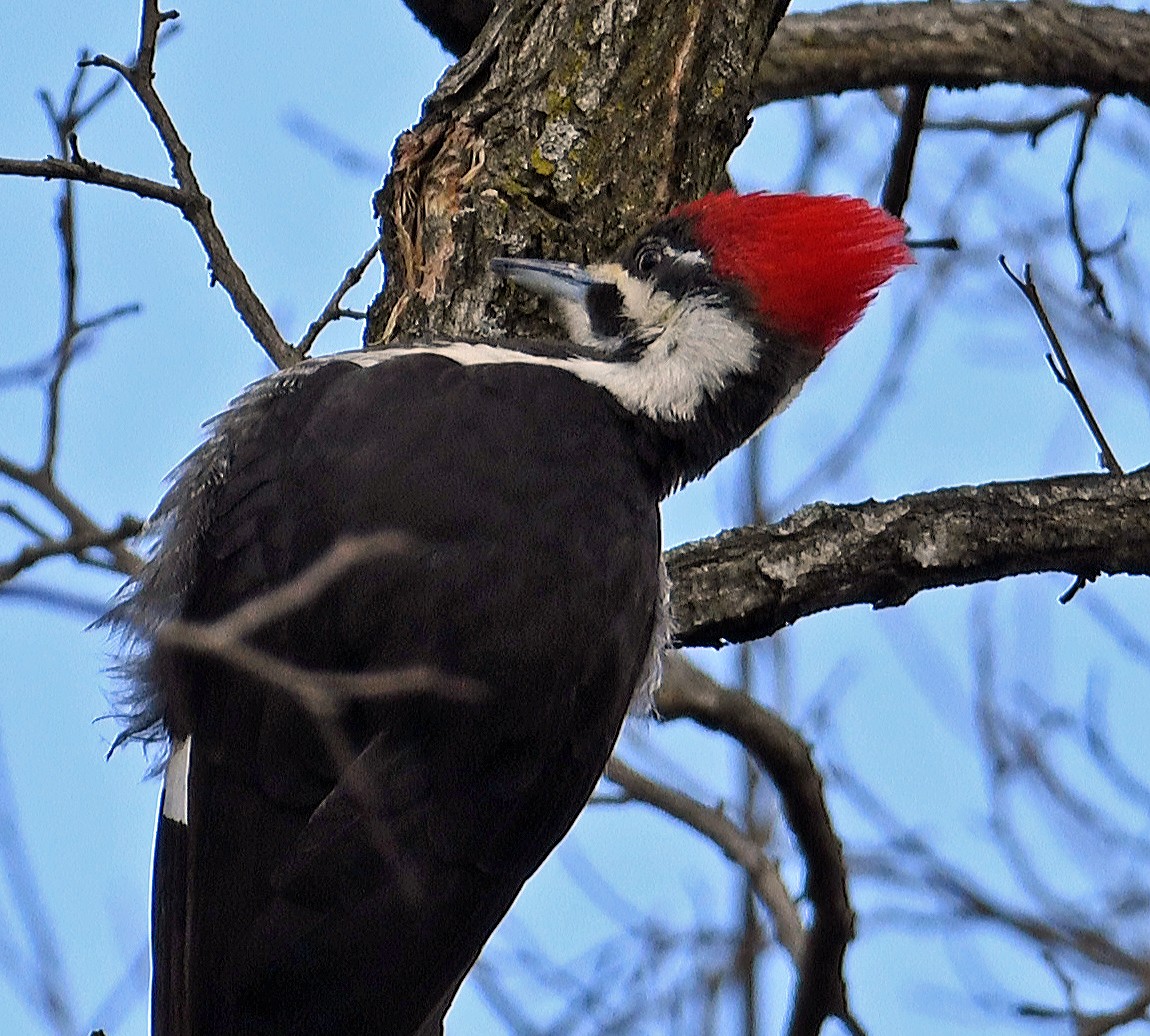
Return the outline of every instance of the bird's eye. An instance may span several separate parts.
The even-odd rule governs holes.
[[[659,242],[649,241],[643,243],[639,248],[635,262],[636,271],[641,274],[648,274],[655,270],[664,257],[664,248]]]

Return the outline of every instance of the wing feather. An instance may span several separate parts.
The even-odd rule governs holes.
[[[546,367],[463,367],[440,357],[412,356],[370,366],[342,364],[265,398],[257,420],[248,420],[218,452],[228,464],[203,516],[183,616],[213,620],[308,568],[345,535],[398,530],[412,547],[398,555],[371,559],[259,634],[256,645],[317,675],[386,671],[418,662],[474,681],[482,690],[473,698],[425,693],[346,701],[333,719],[319,721],[282,687],[252,679],[209,658],[169,657],[156,666],[170,713],[186,717],[193,740],[186,831],[161,829],[156,856],[156,1034],[185,1036],[184,1002],[195,1036],[231,1033],[427,1035],[438,1030],[453,992],[525,881],[573,822],[599,777],[647,658],[655,628],[659,554],[657,494],[634,449],[625,416],[604,391]]]

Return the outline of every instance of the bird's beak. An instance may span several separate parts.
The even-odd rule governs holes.
[[[514,258],[498,257],[491,260],[490,265],[492,272],[538,294],[558,300],[568,300],[582,306],[585,302],[587,291],[596,282],[586,268],[573,263],[526,258]]]

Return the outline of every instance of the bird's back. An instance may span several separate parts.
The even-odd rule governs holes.
[[[215,656],[162,653],[151,661],[177,744],[191,734],[186,823],[163,816],[157,844],[154,1011],[157,1036],[213,1036],[229,1033],[412,1035],[459,981],[529,875],[569,828],[592,790],[656,643],[659,584],[658,492],[639,458],[626,414],[602,390],[545,366],[465,366],[437,356],[406,356],[369,365],[328,360],[230,431],[225,473],[204,505],[182,618],[213,621],[308,570],[348,537],[384,534],[380,544],[328,583],[314,587],[252,639],[255,647],[345,700],[322,722],[283,678],[266,671],[263,679]]]

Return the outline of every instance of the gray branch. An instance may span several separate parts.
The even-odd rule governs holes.
[[[952,88],[976,88],[996,83],[1077,88],[1096,94],[1130,95],[1150,103],[1150,14],[1101,6],[1040,2],[989,2],[942,4],[927,2],[852,5],[816,14],[791,15],[783,19],[757,72],[757,103],[910,84],[934,85]]]
[[[741,528],[672,550],[667,557],[678,642],[684,645],[713,645],[765,637],[803,617],[845,605],[864,603],[879,607],[900,605],[925,588],[968,584],[1035,572],[1063,572],[1089,579],[1102,574],[1150,574],[1150,467],[1125,476],[1085,475],[957,488],[847,506],[812,504],[775,525]]]
[[[707,805],[678,790],[638,772],[615,756],[607,764],[606,777],[622,789],[626,800],[643,802],[687,825],[717,846],[729,860],[746,872],[756,897],[771,914],[777,939],[796,963],[801,964],[806,945],[806,934],[797,910],[783,881],[778,865],[755,840],[730,819],[721,807]]]
[[[850,1011],[843,966],[846,949],[854,934],[854,917],[847,893],[847,874],[842,849],[827,808],[822,779],[804,739],[780,717],[744,694],[732,693],[688,666],[674,663],[656,697],[657,713],[665,720],[687,718],[738,741],[775,785],[788,825],[794,835],[806,866],[805,895],[813,910],[812,922],[805,932],[801,965],[787,1036],[818,1036],[827,1017],[839,1017],[850,1032],[862,1032]]]

